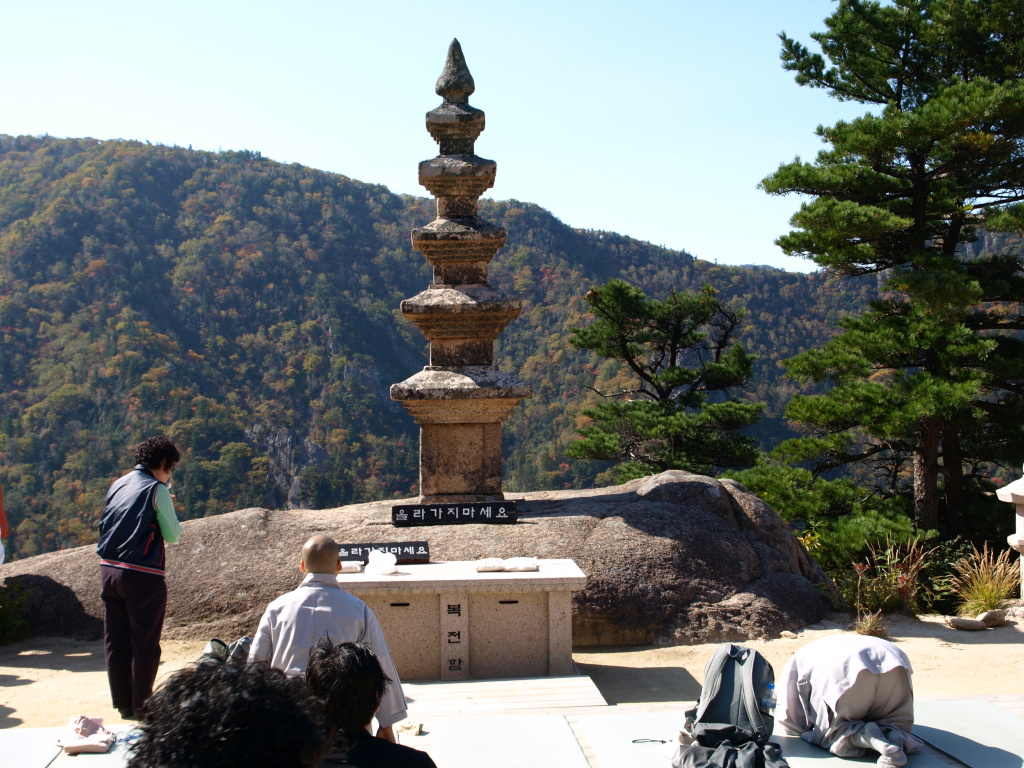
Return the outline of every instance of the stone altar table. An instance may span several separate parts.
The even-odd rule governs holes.
[[[400,565],[396,574],[338,574],[339,584],[368,604],[379,620],[399,674],[403,680],[455,680],[572,675],[572,634],[571,593],[585,588],[587,577],[571,559],[537,559],[537,572],[476,572],[475,563],[466,561]]]

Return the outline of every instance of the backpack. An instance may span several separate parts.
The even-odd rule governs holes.
[[[207,663],[243,665],[247,663],[249,650],[253,641],[249,636],[245,636],[229,644],[217,638],[211,639],[205,648],[198,663]]]
[[[705,681],[700,690],[700,698],[695,708],[685,713],[686,720],[681,738],[689,737],[689,741],[703,741],[697,737],[705,734],[710,742],[721,732],[744,733],[759,744],[766,744],[776,726],[772,711],[775,706],[775,673],[767,659],[754,649],[730,643],[725,643],[718,648],[705,669]]]
[[[722,767],[727,768],[789,768],[777,745],[769,743],[774,727],[773,709],[775,705],[774,672],[769,662],[757,651],[741,646],[727,643],[720,646],[705,667],[704,683],[696,707],[685,712],[684,730],[680,732],[680,745],[672,759],[672,765],[678,768]]]
[[[774,672],[769,662],[757,651],[743,646],[727,643],[720,646],[705,667],[704,683],[697,706],[685,713],[685,731],[694,736],[712,726],[732,726],[752,734],[752,738],[759,744],[768,743],[774,728]]]

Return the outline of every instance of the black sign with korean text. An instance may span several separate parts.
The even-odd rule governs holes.
[[[499,502],[480,502],[453,504],[399,505],[392,507],[392,524],[398,527],[410,526],[464,524],[474,523],[479,524],[513,524],[517,522],[517,507],[515,501],[501,501]]]
[[[371,550],[381,550],[395,555],[397,564],[426,563],[430,560],[429,543],[425,541],[411,541],[409,542],[399,542],[364,544],[339,544],[339,556],[342,561],[359,561],[366,564]]]

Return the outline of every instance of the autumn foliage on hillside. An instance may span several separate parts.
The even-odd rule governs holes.
[[[420,292],[430,281],[430,269],[409,244],[409,230],[433,219],[432,202],[309,168],[277,163],[250,152],[211,153],[128,142],[2,136],[0,140],[0,479],[13,529],[9,548],[17,558],[92,541],[106,488],[130,464],[132,444],[158,431],[170,435],[185,455],[172,487],[185,519],[252,506],[332,506],[363,500],[416,495],[418,428],[387,390],[426,364],[426,342],[398,311],[399,301]],[[841,284],[823,274],[790,274],[771,269],[723,267],[612,233],[573,230],[536,205],[483,201],[481,215],[509,229],[508,243],[490,267],[495,286],[523,297],[523,313],[498,340],[495,359],[533,385],[534,392],[505,427],[506,487],[512,491],[585,486],[606,466],[565,457],[597,389],[612,389],[622,367],[569,346],[569,329],[587,321],[584,294],[595,285],[620,276],[654,296],[710,285],[747,308],[741,342],[758,359],[748,397],[766,403],[767,418],[755,435],[766,448],[776,440],[793,385],[782,380],[781,360],[828,340],[840,315],[860,309],[875,290],[872,280]]]

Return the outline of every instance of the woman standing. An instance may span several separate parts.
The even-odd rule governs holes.
[[[152,692],[161,652],[159,643],[166,609],[167,593],[164,575],[165,560],[164,543],[176,543],[180,539],[181,529],[167,484],[181,454],[167,437],[157,436],[140,443],[136,450],[134,469],[113,483],[108,493],[100,523],[100,539],[96,549],[100,557],[101,586],[104,605],[104,635],[106,664],[113,705],[125,719],[134,719]]]

